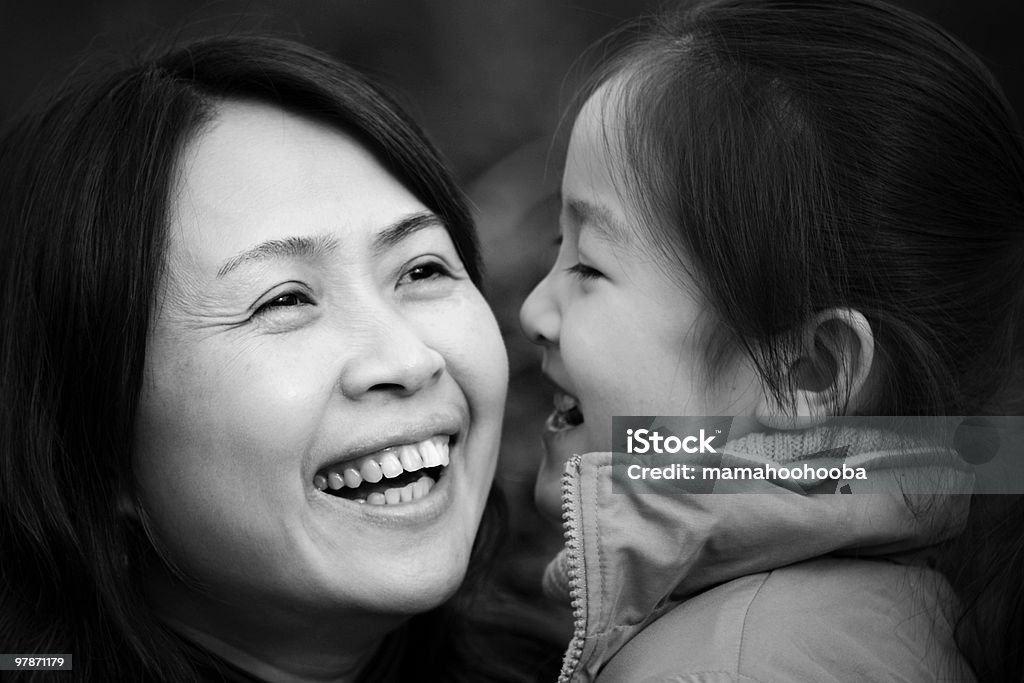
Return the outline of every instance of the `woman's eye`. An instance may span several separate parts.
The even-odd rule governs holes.
[[[420,263],[406,270],[400,279],[399,284],[405,284],[451,276],[451,272],[447,267],[440,263],[432,261]]]
[[[580,280],[589,280],[603,277],[603,273],[589,266],[580,263],[576,263],[565,270]]]
[[[288,308],[306,305],[312,303],[309,297],[303,293],[299,292],[288,292],[277,296],[258,307],[254,315],[262,315],[278,309]]]

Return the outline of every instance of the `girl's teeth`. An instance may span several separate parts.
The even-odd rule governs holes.
[[[316,488],[322,491],[326,489],[328,486],[327,478],[321,474],[317,474],[314,479],[314,484]]]
[[[570,395],[560,392],[556,392],[553,398],[554,400],[554,408],[560,412],[567,412],[578,405],[577,399]]]
[[[560,431],[583,424],[584,418],[579,406],[579,400],[575,397],[557,390],[553,396],[554,410],[547,420],[545,426],[546,431]]]
[[[387,489],[384,493],[385,499],[387,504],[396,504],[401,502],[401,493],[400,489]]]
[[[386,499],[384,493],[375,492],[366,497],[367,503],[372,504],[378,505],[382,505],[386,503]]]
[[[332,490],[338,490],[344,486],[344,482],[342,477],[336,472],[331,471],[328,476],[328,484]]]

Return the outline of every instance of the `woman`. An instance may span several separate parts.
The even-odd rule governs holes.
[[[544,371],[557,389],[536,489],[539,507],[564,519],[567,547],[548,567],[545,587],[572,605],[576,624],[560,681],[912,681],[1019,680],[1024,673],[1018,642],[1024,611],[1020,579],[1024,557],[1021,496],[951,496],[971,489],[969,478],[940,433],[906,432],[837,416],[945,416],[1013,413],[1022,382],[1024,295],[1024,147],[1020,127],[990,74],[964,46],[921,18],[877,0],[722,0],[702,3],[654,24],[598,74],[574,124],[563,177],[558,260],[521,309],[524,330],[544,351]],[[610,453],[614,416],[727,416],[733,439],[713,459],[733,473],[804,466],[816,471],[853,462],[865,468],[829,481],[751,481],[743,496],[659,489],[634,480]],[[680,455],[695,478],[708,460]]]
[[[491,537],[491,491],[506,384],[506,360],[495,322],[478,289],[480,273],[473,226],[461,197],[423,134],[386,96],[359,75],[310,49],[281,39],[234,37],[201,41],[64,86],[41,106],[13,119],[0,140],[4,332],[0,393],[1,641],[8,652],[71,653],[76,680],[399,680],[458,677],[460,631],[449,602],[471,564],[478,527],[485,518],[478,555]]]

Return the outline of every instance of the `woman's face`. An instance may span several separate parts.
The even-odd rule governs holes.
[[[494,473],[507,379],[507,362],[495,319],[468,275],[443,224],[360,145],[343,133],[263,104],[228,102],[183,153],[172,211],[165,276],[148,346],[133,462],[141,507],[167,557],[203,588],[163,599],[185,611],[221,610],[310,624],[309,615],[412,614],[435,606],[451,595],[462,579]]]
[[[615,89],[605,85],[585,104],[573,128],[562,182],[561,241],[556,263],[523,304],[520,320],[528,336],[544,347],[543,371],[555,386],[555,409],[545,426],[545,451],[535,488],[537,506],[555,520],[559,517],[560,476],[572,454],[611,450],[612,416],[673,415],[685,416],[754,415],[758,397],[756,375],[749,364],[738,361],[727,366],[712,383],[704,363],[709,316],[695,288],[669,264],[643,243],[636,212],[620,193],[626,180],[615,175],[624,163],[608,140],[622,133],[609,98],[615,96]]]

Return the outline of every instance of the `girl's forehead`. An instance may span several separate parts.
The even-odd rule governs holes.
[[[617,77],[602,83],[585,101],[578,114],[573,127],[573,140],[580,138],[592,144],[598,143],[605,147],[610,147],[614,153],[621,144],[625,130],[624,122],[625,82],[624,77]]]
[[[616,124],[620,117],[616,114],[617,107],[613,106],[614,96],[602,85],[584,104],[575,120],[567,153],[565,173],[563,180],[563,195],[565,199],[576,198],[584,200],[594,200],[586,194],[594,194],[606,201],[622,193],[621,182],[624,176],[622,164],[625,158],[622,147],[622,128]],[[600,204],[604,201],[592,201],[591,203]]]
[[[640,214],[637,210],[636,184],[629,181],[631,176],[624,145],[627,132],[621,123],[620,87],[617,81],[610,81],[601,86],[587,99],[576,118],[567,154],[562,186],[563,212],[586,223],[600,227],[607,237],[631,240],[638,231]]]
[[[562,226],[574,230],[582,229],[619,253],[630,253],[669,275],[671,279],[692,285],[693,276],[678,231],[686,228],[674,224],[668,217],[655,215],[643,193],[648,186],[632,166],[626,151],[631,133],[625,113],[630,95],[629,73],[613,77],[598,87],[584,103],[575,121],[567,155],[562,187]]]

